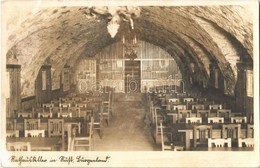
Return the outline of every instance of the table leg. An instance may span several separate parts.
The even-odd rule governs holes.
[[[185,146],[186,150],[189,150],[190,148],[190,132],[188,131],[186,132],[185,133]]]

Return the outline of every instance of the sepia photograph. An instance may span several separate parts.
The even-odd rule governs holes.
[[[141,1],[120,1],[34,0],[1,0],[1,140],[1,167],[256,167],[260,166],[259,147],[259,2],[255,0],[223,0],[179,1],[175,0]]]

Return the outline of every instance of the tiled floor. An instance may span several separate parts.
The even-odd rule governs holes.
[[[105,122],[103,124],[104,126],[102,139],[101,140],[97,132],[95,132],[94,139],[94,151],[151,151],[160,150],[160,146],[156,145],[152,137],[149,119],[147,115],[148,111],[146,109],[146,103],[144,99],[141,94],[124,94],[120,95],[116,95],[115,99],[114,110],[116,114],[112,116],[108,127]]]

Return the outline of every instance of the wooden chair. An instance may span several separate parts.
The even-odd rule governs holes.
[[[25,137],[43,137],[44,139],[45,135],[45,130],[25,130]]]
[[[48,137],[61,137],[61,140],[59,146],[61,150],[64,150],[65,137],[64,130],[64,119],[48,119]]]
[[[19,117],[22,118],[33,118],[33,112],[19,112],[18,115],[18,119]]]
[[[163,120],[160,115],[159,117],[156,112],[155,115],[155,133],[154,138],[155,136],[155,141],[157,144],[159,136],[161,136],[162,133],[165,133],[163,134],[168,135],[168,139],[171,139],[168,141],[172,142],[172,133],[168,130],[167,126],[164,125],[160,123],[164,122],[163,121]],[[163,130],[163,132],[160,131]]]
[[[106,119],[107,125],[108,127],[109,124],[110,116],[110,112],[111,108],[110,105],[110,101],[102,101],[101,109],[102,111],[102,117],[105,121]]]
[[[65,103],[70,105],[68,106],[70,107],[75,107],[76,102],[73,100],[66,100]],[[65,105],[64,103],[63,105]],[[64,108],[64,107],[63,106],[63,108]]]
[[[173,109],[171,109],[175,111],[180,110],[186,110],[186,105],[173,105]]]
[[[238,147],[243,147],[243,144],[245,144],[245,147],[252,147],[250,148],[254,147],[254,138],[242,138],[244,139],[240,138],[238,140]]]
[[[149,101],[149,109],[151,120],[152,118],[152,123],[154,123],[154,119],[153,112],[154,108],[153,110],[154,106],[153,101]]]
[[[59,106],[61,108],[67,108],[71,107],[71,104],[69,103],[64,102],[66,103],[60,103]]]
[[[225,143],[227,146],[227,147],[231,147],[232,146],[231,139],[231,138],[224,139],[222,138],[218,138],[214,139],[210,138],[208,140],[208,147],[211,148],[214,146],[218,148],[221,147],[225,147]]]
[[[64,103],[68,100],[70,99],[68,98],[59,98],[59,102],[60,104]]]
[[[207,102],[207,98],[196,98],[196,101],[200,103]]]
[[[196,115],[197,117],[201,117],[203,122],[207,122],[208,117],[210,117],[210,110],[196,110]]]
[[[75,106],[81,108],[86,108],[87,107],[87,103],[76,103]]]
[[[73,151],[79,149],[77,148],[81,147],[80,150],[86,150],[85,148],[87,147],[89,151],[93,150],[94,149],[93,132],[93,127],[94,119],[92,116],[90,122],[88,125],[88,135],[77,137],[74,137],[72,141],[72,147],[71,147]]]
[[[222,105],[220,104],[216,104],[212,105],[209,105],[209,109],[212,110],[218,110],[222,109]]]
[[[196,146],[199,145],[206,144],[208,143],[208,139],[212,137],[212,125],[194,125],[193,137],[194,143],[194,148],[198,147]]]
[[[212,123],[210,124],[215,123],[224,123],[224,117],[209,117],[208,119],[208,123]]]
[[[178,123],[185,122],[186,122],[186,119],[187,117],[191,117],[191,110],[178,110]]]
[[[71,99],[73,100],[73,101],[77,103],[82,101],[82,98],[80,97],[75,97]]]
[[[224,117],[225,122],[226,121],[229,121],[231,117],[231,110],[229,109],[221,109],[217,110],[217,117]]]
[[[80,107],[69,107],[68,110],[69,115],[71,112],[71,117],[80,117]]]
[[[231,123],[247,123],[247,117],[243,116],[234,116],[236,117],[231,117]]]
[[[54,104],[50,103],[46,103],[42,104],[43,109],[44,108],[48,108],[47,111],[49,111],[49,108],[54,107]]]
[[[31,146],[30,142],[8,142],[6,143],[7,147],[7,150],[10,151],[31,151]]]
[[[6,137],[19,137],[19,130],[17,130],[17,126],[16,122],[17,123],[16,119],[7,119],[6,122]]]
[[[24,130],[40,130],[40,119],[24,119]]]
[[[246,138],[239,138],[238,141],[238,147],[242,147],[244,143],[245,145],[243,146],[250,147],[254,147],[254,125],[252,124],[247,124],[246,134]]]
[[[191,124],[202,123],[202,118],[200,117],[188,117],[185,119],[186,123],[187,124]]]
[[[38,115],[36,116],[39,118],[52,118],[53,116],[53,112],[52,114],[51,109],[55,106],[52,104],[47,104],[43,105],[45,107],[40,108],[33,108],[33,112]]]
[[[55,107],[50,108],[50,113],[51,113],[53,118],[57,118],[58,116],[59,111],[60,113],[60,107],[53,106]]]
[[[247,133],[246,134],[247,138],[254,138],[254,125],[252,124],[247,124]]]
[[[64,108],[60,107],[59,109],[60,109],[58,114],[58,118],[62,117],[65,118],[71,118],[72,117],[72,113],[68,111],[69,107],[68,108]]]
[[[173,144],[172,142],[166,143],[165,144],[164,136],[164,132],[163,128],[164,128],[162,124],[162,120],[160,120],[160,131],[161,137],[162,151],[168,151],[166,150],[171,151],[183,151],[184,147],[185,146],[179,146],[173,145]]]
[[[239,137],[240,139],[241,129],[241,125],[239,124],[226,124],[222,125],[222,138],[231,138],[231,141],[234,142],[238,142]]]
[[[172,98],[168,99],[168,101],[169,103],[174,102],[180,102],[180,99],[178,98]]]
[[[153,107],[152,110],[152,121],[154,125],[156,121],[157,116],[158,118],[158,113],[160,109],[161,111],[160,107]],[[160,115],[160,117],[161,117],[161,116]]]
[[[72,114],[68,112],[69,107],[71,107],[71,104],[66,102],[64,103],[60,103],[59,106],[59,110],[58,117],[72,117]]]
[[[192,104],[192,109],[193,111],[200,110],[204,110],[205,109],[205,105],[201,104],[194,104],[193,106]]]
[[[194,102],[194,98],[183,98],[183,102]]]
[[[67,126],[68,127],[67,130],[67,151],[72,151],[73,149],[74,136],[75,138],[77,134],[76,128],[74,124],[69,123]]]
[[[58,100],[53,100],[52,99],[51,104],[53,104],[53,107],[59,107],[60,101]]]
[[[93,130],[98,130],[99,134],[99,137],[102,138],[103,134],[102,129],[102,125],[103,117],[102,110],[101,109],[99,113],[98,114],[98,116],[96,112],[93,116],[94,121],[93,122]],[[90,122],[89,124],[91,124]]]

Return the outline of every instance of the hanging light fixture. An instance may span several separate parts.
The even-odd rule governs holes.
[[[117,22],[109,22],[107,28],[109,33],[112,38],[114,38],[117,33],[120,26]]]
[[[123,44],[125,57],[131,59],[129,60],[133,60],[137,58],[137,47],[139,47],[136,36],[134,32],[129,32],[128,34],[124,35],[123,34],[122,41]]]

